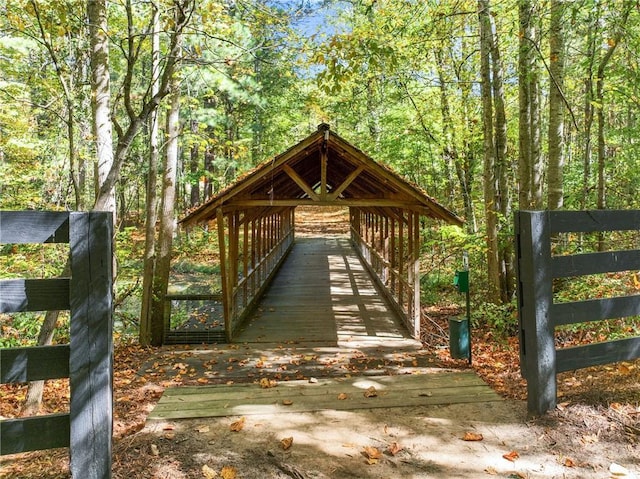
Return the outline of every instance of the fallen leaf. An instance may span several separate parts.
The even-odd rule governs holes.
[[[175,437],[175,432],[171,431],[168,431],[164,433],[164,438],[168,440],[173,440]]]
[[[151,454],[154,456],[159,456],[159,450],[156,444],[151,444],[150,448],[151,450]]]
[[[288,438],[283,438],[280,442],[281,446],[283,450],[287,450],[292,446],[293,442],[293,437],[286,437]]]
[[[375,397],[378,395],[376,390],[374,386],[370,386],[364,393],[364,397],[367,398]]]
[[[266,378],[262,378],[260,381],[260,387],[264,389],[268,388],[272,388],[277,386],[277,381],[270,379]]]
[[[396,442],[394,442],[388,446],[387,451],[393,456],[394,456],[400,452],[403,448],[403,447]]]
[[[220,474],[222,478],[223,479],[234,479],[237,477],[237,473],[236,469],[232,466],[224,466],[221,470]]]
[[[293,401],[289,399],[283,399],[282,402],[283,405],[288,406],[293,404]]]
[[[618,371],[620,374],[627,375],[631,374],[631,369],[628,364],[623,363],[618,366]]]
[[[494,467],[490,466],[489,466],[483,471],[487,474],[492,475],[497,475],[498,473],[498,472]]]
[[[365,455],[368,459],[378,460],[382,457],[382,453],[378,448],[371,446],[366,446],[362,449]]]
[[[612,463],[609,468],[609,471],[613,476],[618,477],[625,477],[630,475],[629,470],[622,466],[618,464],[614,463]]]
[[[571,468],[576,466],[575,462],[570,458],[565,458],[563,462],[563,464],[566,468],[567,467]]]
[[[197,382],[201,384],[206,384],[210,381],[206,378],[201,377],[197,379]]]
[[[339,393],[337,397],[338,400],[346,400],[348,397],[349,396],[345,393]]]
[[[230,425],[230,431],[234,432],[238,432],[242,430],[244,426],[245,422],[245,417],[242,417],[242,418],[234,422]]]
[[[599,437],[595,434],[591,434],[589,435],[583,435],[581,438],[581,442],[585,444],[593,444],[599,442]]]
[[[201,433],[209,432],[210,430],[209,426],[205,425],[202,425],[195,428],[195,430],[196,432]]]
[[[519,458],[519,455],[517,451],[511,451],[508,453],[503,455],[502,457],[507,460],[512,462],[516,462],[514,461]]]
[[[466,432],[462,438],[462,440],[467,441],[481,441],[484,439],[482,434],[478,433],[470,432]]]
[[[202,466],[202,470],[203,476],[206,479],[214,479],[218,477],[218,476],[217,472],[207,465],[206,464]]]

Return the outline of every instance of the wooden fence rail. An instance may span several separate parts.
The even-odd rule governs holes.
[[[559,349],[555,347],[555,327],[562,325],[580,323],[640,315],[640,295],[579,301],[563,303],[553,303],[553,279],[640,269],[640,250],[612,251],[561,256],[552,256],[551,237],[561,233],[581,233],[640,230],[640,211],[616,211],[598,210],[594,211],[516,211],[515,224],[518,284],[518,302],[520,337],[520,358],[522,374],[527,379],[528,397],[528,409],[531,414],[542,414],[555,407],[557,399],[556,375],[560,372],[632,359],[640,357],[640,337]]]
[[[0,216],[0,244],[49,243],[68,243],[71,278],[0,280],[0,313],[70,310],[70,343],[66,345],[0,349],[0,384],[70,377],[70,412],[0,421],[0,455],[69,446],[71,476],[85,479],[107,479],[111,477],[113,348],[112,341],[112,249],[113,226],[111,214],[102,212],[79,213],[59,212],[13,212],[1,211]]]

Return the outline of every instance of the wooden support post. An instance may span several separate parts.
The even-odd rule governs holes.
[[[383,271],[383,276],[382,280],[386,287],[389,288],[390,282],[389,283],[390,265],[390,254],[389,248],[390,244],[389,239],[389,217],[385,215],[384,230],[384,234],[383,257],[384,262]]]
[[[237,295],[238,275],[239,229],[239,214],[237,211],[228,216],[228,232],[229,242],[228,251],[229,249],[227,278],[228,278],[229,309],[231,324],[231,328],[235,329],[236,326],[234,322],[238,314],[236,300]]]
[[[70,282],[70,351],[69,366],[70,388],[70,469],[73,477],[91,479],[106,479],[111,478],[112,448],[113,400],[112,386],[113,382],[113,325],[112,321],[113,299],[112,285],[113,263],[112,239],[113,235],[112,215],[104,212],[70,213],[70,256],[72,276]]]
[[[249,283],[248,279],[249,269],[249,250],[249,223],[250,222],[246,221],[247,215],[247,211],[244,212],[243,231],[243,241],[242,258],[243,270],[242,268],[244,282],[243,283],[243,301],[242,306],[244,310],[247,307],[249,299]]]
[[[390,261],[390,265],[392,277],[391,278],[391,289],[397,301],[397,276],[395,272],[397,266],[396,241],[396,226],[395,228],[396,220],[393,218],[391,218],[391,228]]]
[[[519,321],[523,371],[526,371],[529,412],[536,415],[542,414],[555,407],[557,390],[556,379],[556,353],[554,341],[554,325],[550,316],[553,300],[550,237],[549,211],[520,211],[515,214],[519,292]]]
[[[321,148],[321,182],[320,189],[321,187],[320,195],[320,199],[324,201],[327,199],[327,190],[328,192],[327,183],[327,169],[328,157],[326,148]]]
[[[230,304],[231,300],[229,290],[228,277],[227,256],[225,236],[225,230],[224,217],[221,207],[216,210],[219,249],[221,282],[223,301],[223,309],[225,328],[226,339],[229,344],[232,340],[232,329],[230,313]]]
[[[414,272],[413,276],[414,280],[414,308],[414,315],[413,320],[414,324],[413,335],[414,339],[420,339],[421,321],[421,298],[420,269],[420,215],[414,212],[413,215],[414,226],[413,231],[414,237],[413,241],[414,249],[413,262]]]
[[[252,297],[255,295],[257,290],[256,285],[256,277],[257,273],[256,268],[256,258],[257,244],[256,237],[257,239],[256,230],[256,220],[254,217],[251,222],[251,269],[252,273],[251,278],[251,293]]]
[[[414,280],[415,271],[414,266],[415,250],[413,229],[414,231],[413,213],[408,210],[407,217],[408,222],[407,235],[408,244],[407,253],[407,280],[409,287],[406,302],[407,314],[407,318],[410,323],[413,321],[414,313],[413,306]]]
[[[404,212],[402,210],[398,226],[398,274],[399,278],[398,285],[398,303],[404,311],[404,302],[403,298],[404,294],[404,283],[403,281],[404,271]]]

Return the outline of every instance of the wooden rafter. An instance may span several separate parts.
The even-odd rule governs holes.
[[[359,165],[342,183],[326,198],[330,201],[336,201],[340,195],[345,191],[364,169],[364,165]]]
[[[287,174],[306,194],[310,198],[315,201],[319,201],[321,197],[317,195],[310,186],[306,183],[304,179],[299,176],[291,167],[285,164],[283,165],[283,169]]]

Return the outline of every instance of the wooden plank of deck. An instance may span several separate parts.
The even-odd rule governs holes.
[[[260,302],[256,310],[235,338],[235,342],[260,343],[321,342],[333,344],[353,346],[361,342],[385,342],[394,341],[402,345],[419,344],[411,339],[403,324],[378,290],[363,266],[346,236],[310,237],[297,238],[295,245]]]
[[[178,419],[300,412],[327,410],[347,410],[404,407],[461,403],[499,401],[500,397],[474,373],[469,371],[461,371],[416,375],[363,377],[323,380],[313,383],[306,381],[283,382],[272,388],[261,388],[259,384],[248,384],[169,388],[164,393],[158,404],[149,416],[149,420]],[[366,398],[364,393],[372,385],[378,396]],[[339,394],[346,394],[345,400],[338,399]],[[282,401],[290,402],[289,406]]]

